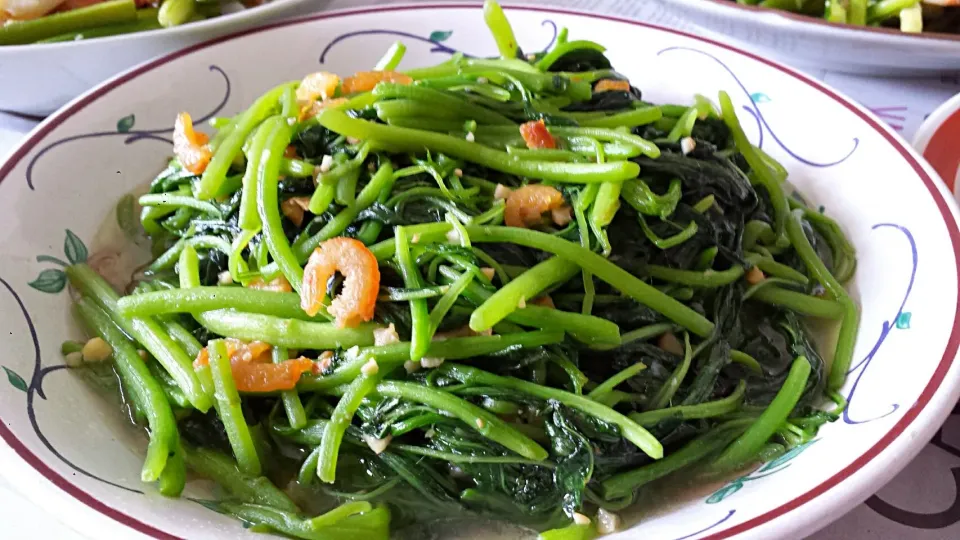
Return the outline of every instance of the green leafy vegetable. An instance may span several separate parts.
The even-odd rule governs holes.
[[[611,66],[600,44],[565,38],[543,54],[522,55],[501,7],[488,1],[484,13],[497,42],[499,59],[454,57],[440,65],[394,73],[405,47],[394,44],[372,71],[341,81],[314,117],[294,82],[274,87],[236,117],[218,123],[211,161],[200,175],[189,173],[175,157],[142,198],[141,227],[155,245],[155,259],[122,298],[86,264],[87,247],[68,231],[64,270],[47,269],[30,285],[48,292],[72,283],[85,321],[113,347],[114,364],[134,416],[151,427],[143,478],[170,495],[182,489],[186,467],[220,484],[223,498],[209,504],[257,529],[299,538],[383,538],[409,525],[462,514],[493,517],[542,532],[541,538],[591,539],[599,530],[588,518],[625,509],[665,483],[689,484],[801,446],[839,413],[817,409],[844,383],[860,315],[843,285],[856,271],[856,254],[838,224],[791,193],[785,169],[746,138],[729,97],[721,93],[719,110],[701,95],[684,104],[652,105]],[[837,343],[825,356],[815,343]],[[440,30],[430,38],[438,43],[451,37]],[[352,93],[365,77],[377,80]],[[524,199],[534,191],[549,201]]]

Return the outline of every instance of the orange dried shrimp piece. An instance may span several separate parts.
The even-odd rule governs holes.
[[[340,328],[354,327],[373,318],[380,282],[380,274],[377,259],[363,243],[355,239],[343,237],[337,237],[325,241],[312,253],[304,270],[304,278],[301,293],[301,307],[309,315],[315,315],[321,310],[326,293],[328,280],[338,271],[346,277],[340,294],[333,300],[328,310],[335,318],[336,325]]]
[[[309,359],[302,357],[277,364],[272,363],[271,346],[261,341],[245,342],[228,337],[225,342],[231,365],[231,372],[238,392],[259,393],[294,389],[303,373],[316,371],[316,363]],[[209,361],[209,354],[206,348],[202,348],[193,364],[195,368],[207,365]]]
[[[335,74],[327,72],[318,72],[307,75],[303,78],[296,91],[296,96],[297,102],[300,108],[300,119],[302,120],[317,113],[322,107],[321,103],[332,100],[340,83],[340,78]]]
[[[313,101],[329,99],[333,97],[340,82],[339,77],[335,74],[327,72],[317,72],[308,75],[303,78],[296,91],[296,99],[302,104],[306,104]]]
[[[370,71],[358,72],[354,75],[344,80],[341,89],[344,94],[351,94],[359,92],[364,92],[373,90],[376,85],[381,82],[389,82],[407,85],[412,83],[413,79],[405,74],[394,71],[384,70],[386,71]]]
[[[553,149],[557,148],[556,140],[546,127],[543,119],[536,121],[529,121],[521,125],[519,129],[522,137],[529,149]]]
[[[555,188],[540,184],[530,184],[515,190],[507,197],[504,215],[506,226],[527,228],[540,222],[543,214],[563,207],[565,202],[561,193]]]
[[[185,112],[180,112],[176,119],[173,135],[173,141],[174,153],[183,167],[194,174],[202,174],[206,168],[212,157],[212,153],[207,144],[209,137],[205,134],[194,130],[191,116]]]
[[[321,101],[315,101],[308,107],[302,108],[300,118],[301,121],[308,118],[314,117],[320,114],[324,109],[338,106],[348,102],[347,98],[340,97],[338,98],[334,98]]]
[[[317,363],[307,358],[301,357],[296,359],[287,360],[278,364],[268,363],[256,363],[232,365],[232,373],[238,391],[243,392],[259,393],[289,390],[294,389],[301,376],[305,373],[313,373]]]
[[[594,88],[594,92],[617,91],[630,92],[630,85],[629,81],[608,79],[603,79],[596,83]]]

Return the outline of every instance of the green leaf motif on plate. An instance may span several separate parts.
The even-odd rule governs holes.
[[[910,329],[911,320],[912,314],[911,312],[902,312],[897,318],[895,323],[896,329]]]
[[[14,371],[4,366],[3,365],[3,369],[6,373],[9,383],[16,388],[24,392],[28,392],[28,388],[26,383],[22,377]]]
[[[77,264],[86,262],[88,256],[88,252],[87,248],[81,239],[68,229],[67,228],[64,246],[64,252],[68,261],[72,264]]]
[[[66,274],[62,270],[56,269],[47,269],[42,271],[36,279],[28,283],[29,286],[39,291],[52,294],[61,292],[65,288],[67,280]]]
[[[757,472],[760,473],[772,471],[788,463],[798,456],[813,444],[819,441],[819,439],[815,439],[794,447],[776,459],[770,461],[761,467]]]
[[[429,37],[430,40],[436,42],[442,42],[448,39],[452,35],[453,31],[441,31],[437,30],[432,32]]]
[[[135,114],[130,114],[118,120],[116,126],[118,132],[122,133],[126,133],[130,131],[133,127],[135,123]]]
[[[721,502],[738,491],[744,486],[744,481],[749,478],[741,477],[729,483],[718,490],[705,500],[706,504],[716,504]]]
[[[752,472],[737,478],[731,481],[716,491],[709,497],[705,501],[706,504],[717,504],[742,489],[745,483],[763,478],[781,471],[789,466],[789,462],[793,460],[813,444],[820,440],[814,439],[796,446],[777,458],[768,462]]]

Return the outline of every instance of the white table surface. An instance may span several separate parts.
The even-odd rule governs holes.
[[[876,495],[850,513],[811,537],[815,540],[954,540],[960,537],[960,405],[937,436],[906,469]],[[869,78],[807,68],[809,74],[836,88],[869,108],[893,126],[908,141],[926,117],[934,108],[960,90],[960,73],[944,73],[934,77],[919,79],[887,78]],[[0,540],[46,539],[69,540],[87,540],[58,520],[54,513],[25,499],[7,482],[0,477]],[[680,22],[662,13],[655,2],[632,0],[527,0],[527,3],[545,3],[593,11],[602,11],[672,26],[685,26]],[[7,155],[38,121],[0,112],[0,157]],[[394,0],[335,0],[329,4],[331,9],[367,4],[394,3]]]

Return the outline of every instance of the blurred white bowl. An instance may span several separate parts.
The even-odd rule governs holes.
[[[797,65],[840,71],[878,75],[928,74],[947,69],[960,69],[960,35],[934,33],[906,34],[891,28],[859,27],[829,23],[821,19],[765,8],[743,5],[727,0],[660,0],[662,6],[674,14],[711,33],[731,37],[754,52],[766,52]]]
[[[213,38],[284,17],[320,9],[327,4],[328,0],[273,0],[264,5],[177,27],[101,38],[82,41],[8,46],[0,46],[0,109],[28,115],[45,116],[69,101],[112,76],[153,57],[180,49]]]

